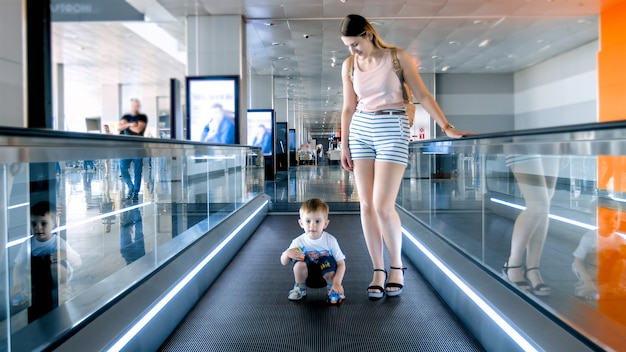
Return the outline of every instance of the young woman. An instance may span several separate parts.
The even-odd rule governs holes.
[[[378,299],[385,295],[396,296],[401,294],[404,282],[404,269],[401,256],[402,237],[400,220],[394,206],[408,158],[409,124],[404,108],[401,83],[394,69],[393,58],[394,53],[399,61],[404,78],[420,103],[438,124],[447,136],[458,138],[470,133],[455,129],[448,121],[420,78],[414,63],[406,52],[382,41],[374,27],[363,17],[358,15],[348,15],[343,21],[341,27],[341,39],[353,55],[345,60],[342,67],[343,94],[344,98],[341,127],[344,132],[341,142],[342,152],[341,161],[344,168],[354,173],[360,200],[361,220],[365,239],[374,269],[374,275],[368,290],[369,298]],[[388,274],[384,268],[383,251],[383,239],[389,252],[391,269]]]

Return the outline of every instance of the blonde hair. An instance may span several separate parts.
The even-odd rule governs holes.
[[[363,37],[367,35],[368,31],[373,36],[372,43],[377,49],[396,49],[399,47],[388,43],[381,39],[381,38],[374,26],[366,19],[362,16],[354,14],[346,16],[342,22],[340,31],[341,31],[342,36],[353,37],[359,36]]]
[[[322,200],[318,198],[312,198],[302,203],[300,209],[300,213],[309,213],[322,212],[327,218],[329,211],[329,206]]]
[[[388,43],[381,39],[380,36],[374,26],[368,21],[365,27],[365,29],[366,33],[363,35],[367,35],[367,32],[371,32],[373,37],[372,42],[375,47],[379,49],[398,49],[398,47],[394,45]]]

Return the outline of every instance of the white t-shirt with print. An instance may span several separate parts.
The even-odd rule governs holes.
[[[35,256],[41,256],[50,255],[57,252],[58,250],[62,250],[66,251],[67,257],[70,258],[80,257],[78,253],[63,239],[54,234],[48,241],[41,241],[37,240],[32,236],[30,240],[30,255]],[[27,258],[29,254],[27,250],[27,243],[24,243],[21,247],[18,255],[15,260],[15,264],[23,267],[27,265]],[[62,263],[68,270],[68,274],[71,276],[73,269],[68,260]]]
[[[310,258],[316,258],[322,256],[331,256],[338,262],[345,259],[345,256],[340,247],[336,238],[330,234],[324,231],[321,237],[317,239],[311,239],[305,233],[294,239],[290,244],[289,249],[296,248],[302,248],[306,256]]]

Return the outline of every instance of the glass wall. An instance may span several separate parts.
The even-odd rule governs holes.
[[[55,133],[38,136],[10,136],[0,133],[0,221],[2,248],[0,276],[3,300],[1,322],[2,326],[0,350],[10,350],[10,337],[50,312],[77,301],[91,288],[116,275],[123,274],[128,282],[137,282],[177,254],[168,243],[180,236],[201,236],[256,196],[264,193],[263,157],[260,150],[233,146],[210,146],[192,143],[175,143],[144,138]],[[123,286],[123,281],[116,281],[116,296],[132,286]]]
[[[531,300],[604,348],[622,350],[626,347],[626,266],[626,225],[624,184],[626,143],[623,139],[626,127],[622,125],[591,125],[572,131],[416,143],[411,145],[411,161],[397,202],[454,246],[494,273],[525,298]]]

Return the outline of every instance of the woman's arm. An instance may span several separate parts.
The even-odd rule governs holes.
[[[436,122],[440,128],[444,129],[447,136],[455,138],[459,138],[464,136],[474,134],[470,132],[461,131],[451,127],[447,119],[432,95],[429,92],[419,74],[413,61],[406,51],[402,49],[397,49],[397,55],[403,70],[404,79],[411,89],[414,95],[425,109]]]
[[[344,168],[349,171],[353,171],[353,166],[351,156],[349,150],[349,145],[348,141],[351,119],[356,109],[357,101],[357,97],[353,87],[353,83],[350,77],[350,67],[349,60],[353,59],[349,58],[343,61],[342,68],[343,103],[341,119],[341,151],[342,153],[341,162]]]

